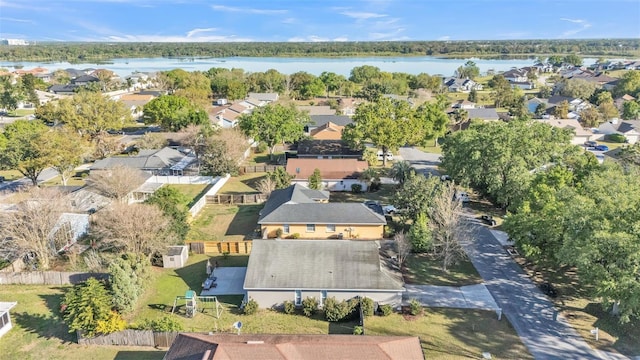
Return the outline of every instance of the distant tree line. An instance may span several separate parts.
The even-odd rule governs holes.
[[[41,43],[29,46],[0,46],[0,58],[6,61],[52,61],[87,62],[120,58],[157,57],[227,57],[240,56],[255,57],[344,56],[376,55],[381,56],[463,56],[467,55],[482,56],[526,56],[562,54],[579,54],[583,56],[636,56],[640,50],[640,39],[604,39],[570,40],[563,40],[455,41],[407,41],[385,42],[322,42],[316,43],[276,42],[226,43],[110,43],[106,42],[92,43]]]

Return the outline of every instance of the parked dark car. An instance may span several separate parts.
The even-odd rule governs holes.
[[[492,216],[488,215],[483,215],[482,214],[481,219],[485,224],[492,226],[494,226],[496,225],[496,221],[494,220]]]
[[[0,183],[4,182],[5,181],[5,177],[4,176],[0,176]]]
[[[597,142],[595,141],[586,141],[584,144],[584,146],[588,148],[592,148],[598,146]]]
[[[539,287],[542,292],[546,295],[550,296],[550,297],[554,298],[558,296],[558,292],[557,291],[551,283],[546,282],[546,283],[541,284]]]
[[[608,146],[604,145],[598,145],[594,147],[595,150],[600,151],[607,151],[609,150]]]

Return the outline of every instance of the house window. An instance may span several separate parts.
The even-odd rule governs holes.
[[[283,233],[285,234],[289,234],[290,232],[290,228],[289,224],[283,224]]]
[[[315,232],[315,224],[307,224],[306,227],[306,232]]]
[[[326,227],[326,232],[335,232],[336,230],[336,225],[334,224],[327,224]]]
[[[296,306],[301,306],[302,304],[302,297],[301,290],[295,290],[295,294],[294,303]]]
[[[318,305],[323,306],[325,302],[325,301],[327,298],[327,292],[326,290],[322,290],[321,293],[320,304]]]

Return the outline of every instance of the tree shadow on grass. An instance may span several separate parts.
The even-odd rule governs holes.
[[[71,343],[76,341],[75,336],[71,333],[68,332],[68,327],[63,323],[61,318],[52,314],[32,314],[23,312],[13,314],[16,323],[27,332],[38,335],[38,337],[49,339],[58,339],[65,343]]]
[[[254,232],[256,228],[260,210],[263,208],[264,204],[259,204],[255,205],[238,205],[238,210],[229,224],[224,236],[238,235],[242,235],[246,237],[252,238],[251,236]]]
[[[347,334],[352,335],[354,332],[354,327],[358,325],[358,321],[347,321],[343,322],[329,322],[328,331],[329,334]]]

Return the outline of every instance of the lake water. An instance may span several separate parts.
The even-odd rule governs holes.
[[[229,68],[240,68],[248,72],[264,72],[270,69],[274,69],[284,74],[290,74],[300,71],[304,71],[318,76],[324,71],[334,72],[348,77],[352,68],[364,65],[369,65],[377,67],[386,72],[402,72],[412,74],[427,73],[431,75],[439,74],[450,77],[458,67],[462,65],[468,60],[474,61],[483,74],[492,69],[498,72],[508,70],[514,67],[530,66],[534,64],[534,59],[511,59],[507,60],[489,59],[454,59],[430,57],[361,57],[339,58],[295,58],[261,57],[198,58],[148,58],[116,59],[98,64],[94,63],[71,64],[66,62],[14,62],[0,61],[0,67],[12,70],[18,65],[27,70],[37,67],[46,68],[50,71],[69,68],[79,69],[94,68],[107,68],[122,77],[137,71],[144,72],[164,71],[179,68],[189,71],[205,71],[214,67]],[[585,65],[593,64],[596,59],[584,59]]]

